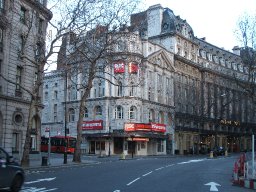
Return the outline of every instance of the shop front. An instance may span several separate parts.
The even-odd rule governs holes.
[[[166,141],[168,137],[165,133],[166,133],[166,125],[162,124],[152,123],[143,124],[145,123],[125,123],[124,128],[124,136],[125,134],[124,142],[124,154],[136,155],[140,155],[144,156],[149,155],[161,155],[166,154]]]

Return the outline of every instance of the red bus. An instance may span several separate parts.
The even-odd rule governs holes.
[[[68,143],[67,144],[67,153],[74,153],[76,141],[76,138],[74,137],[66,136],[66,142],[65,141],[65,136],[52,136],[51,139],[51,152],[56,153],[64,153],[65,151],[65,143]],[[48,152],[48,146],[49,138],[43,137],[41,137],[41,152]]]

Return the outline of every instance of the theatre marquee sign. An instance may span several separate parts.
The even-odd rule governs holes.
[[[165,133],[166,131],[166,125],[164,124],[150,123],[146,124],[140,123],[125,123],[124,130],[127,132],[138,131],[155,132]]]

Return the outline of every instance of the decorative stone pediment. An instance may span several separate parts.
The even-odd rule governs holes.
[[[163,69],[164,69],[175,72],[176,70],[174,66],[174,55],[162,49],[158,51],[149,55],[147,59],[150,64],[157,66]]]

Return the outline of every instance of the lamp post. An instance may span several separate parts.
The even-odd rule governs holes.
[[[135,148],[133,139],[134,139],[135,136],[133,135],[129,136],[131,137],[132,143],[132,157],[133,159],[134,152],[134,148]]]
[[[67,164],[67,111],[66,107],[67,108],[66,104],[67,100],[66,102],[67,92],[67,71],[65,71],[65,78],[64,93],[64,114],[65,112],[64,117],[64,125],[65,131],[64,129],[65,139],[65,148],[64,155],[64,159],[63,163],[66,164]]]
[[[111,132],[111,126],[109,126],[109,147],[108,151],[109,149],[108,154],[109,158],[111,153],[110,147],[111,141],[111,134],[110,136]]]

